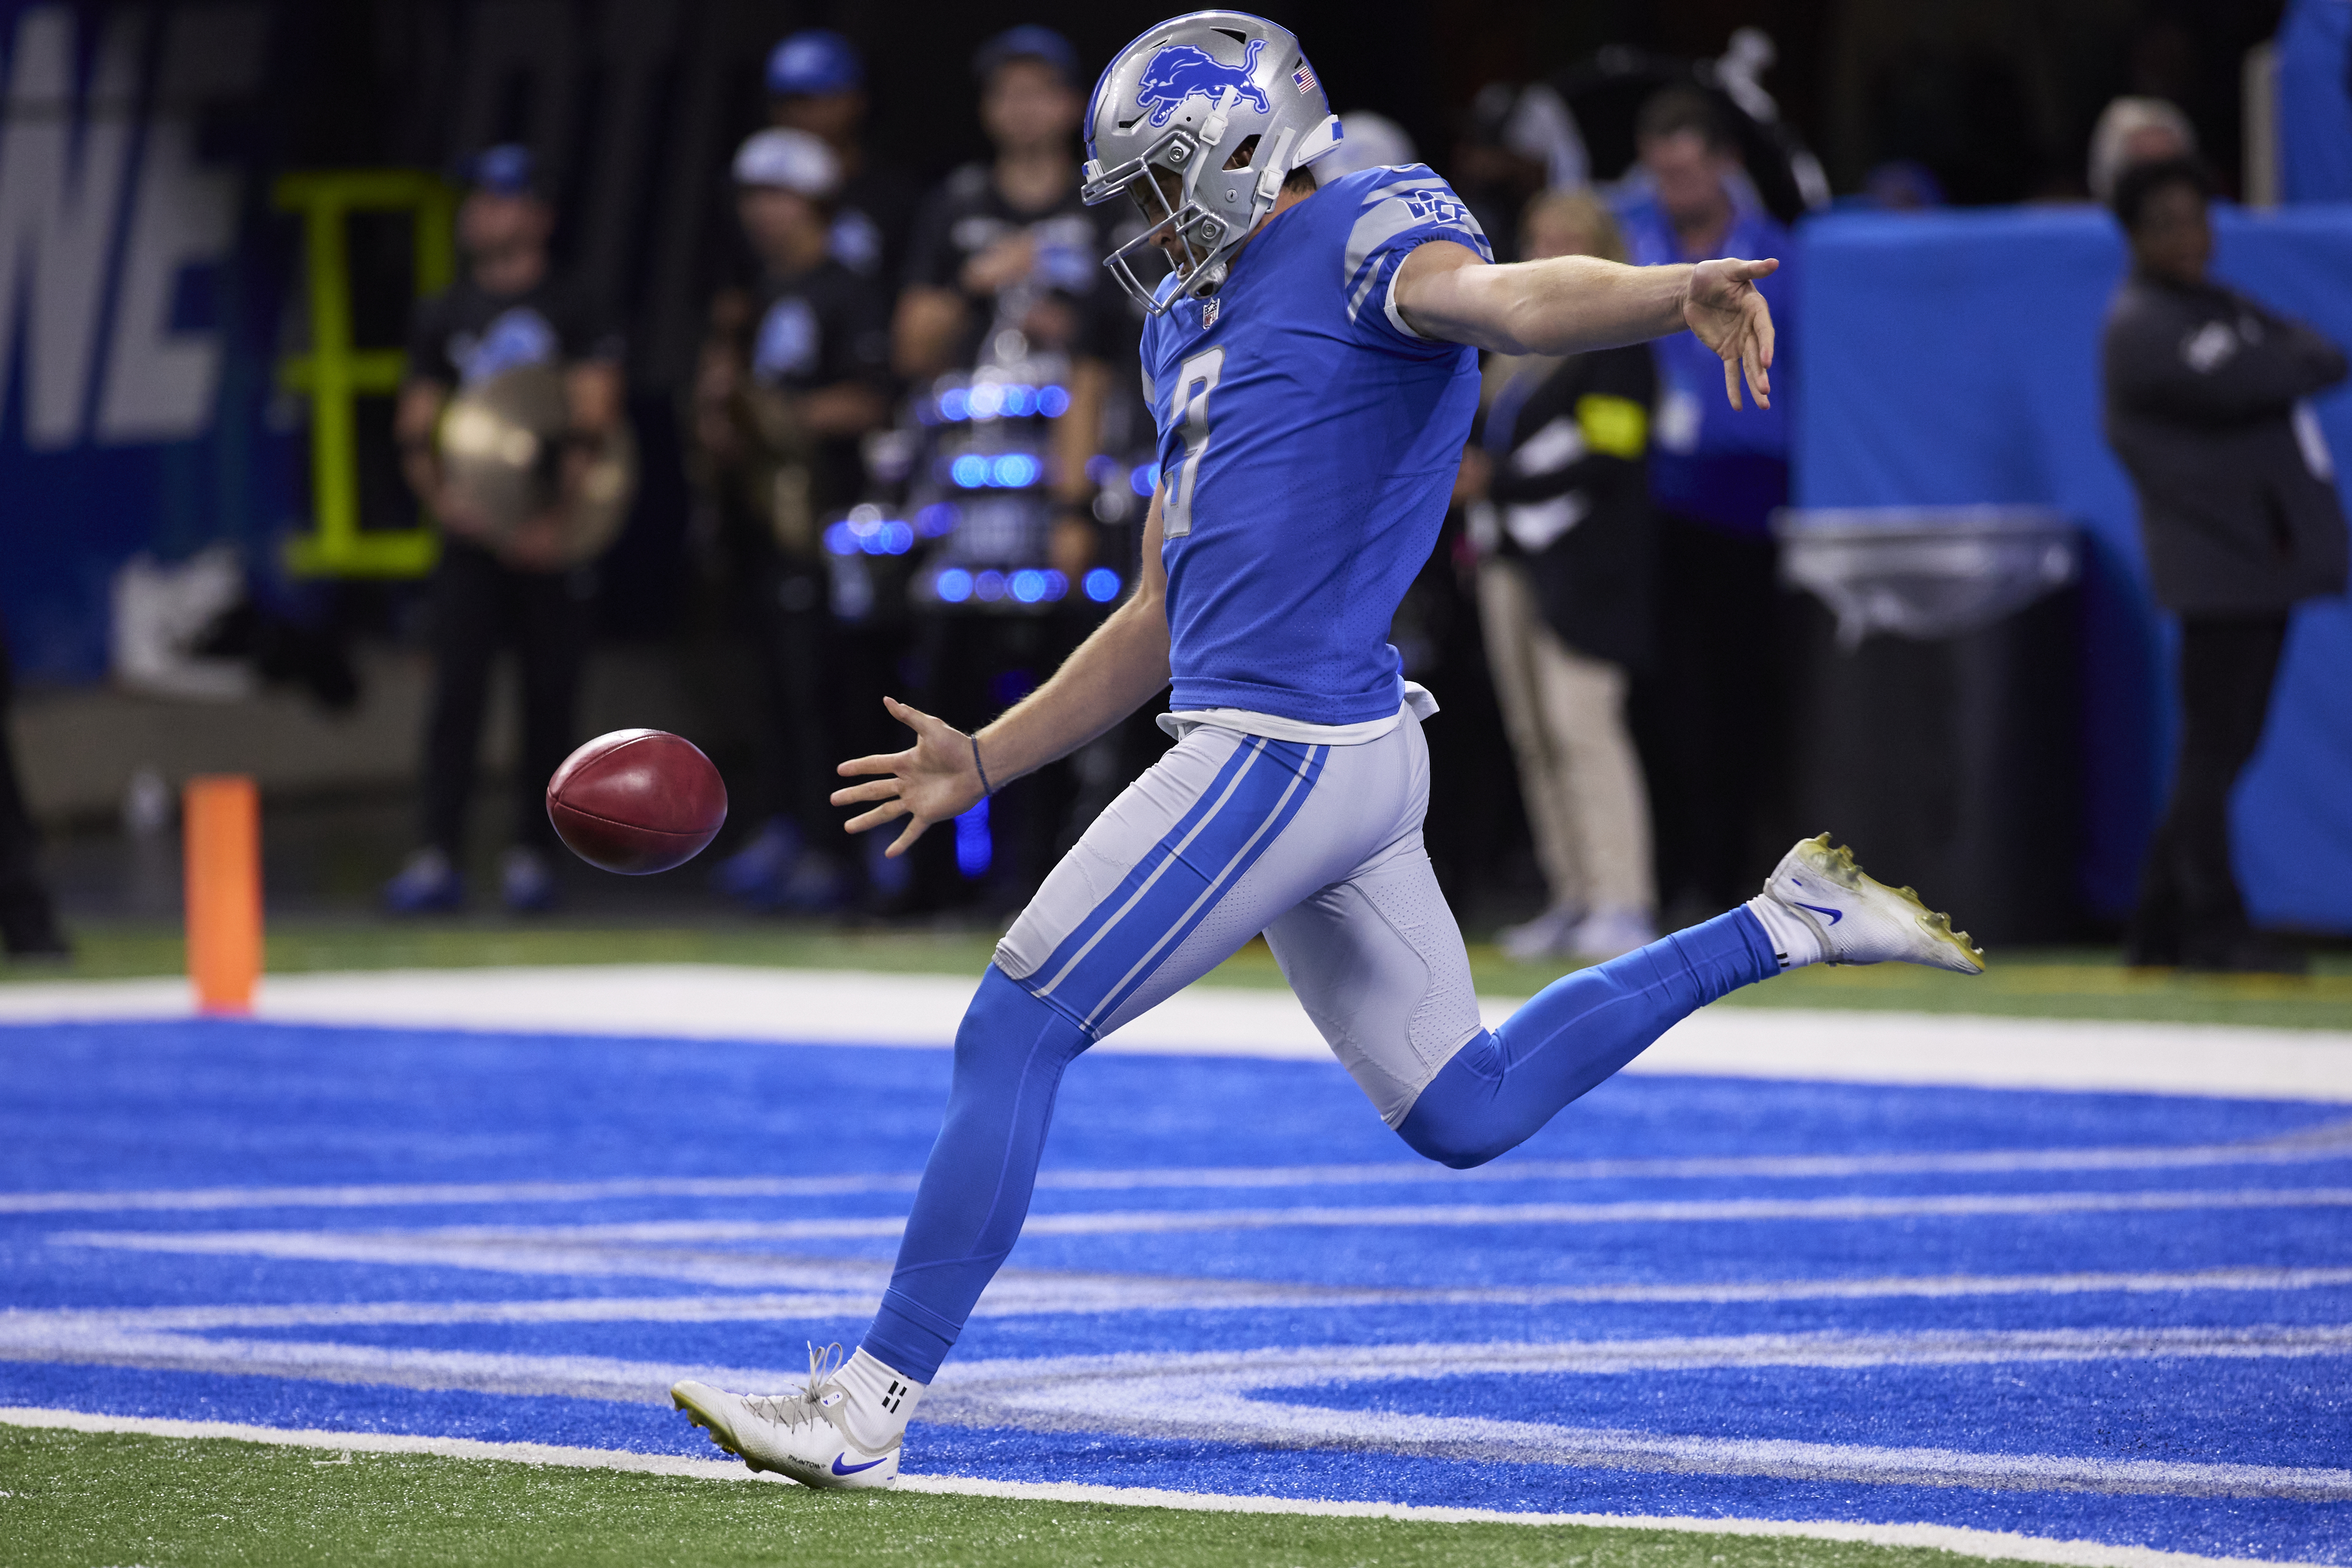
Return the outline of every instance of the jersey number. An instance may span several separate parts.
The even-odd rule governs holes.
[[[1210,442],[1209,397],[1219,384],[1225,350],[1217,346],[1182,362],[1175,394],[1181,412],[1183,455],[1175,472],[1169,478],[1163,505],[1163,536],[1170,539],[1190,534],[1192,521],[1192,504],[1200,469]]]

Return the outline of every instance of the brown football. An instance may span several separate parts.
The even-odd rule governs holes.
[[[718,771],[699,749],[677,735],[654,730],[634,729],[610,732],[583,744],[564,761],[547,784],[546,802],[551,821],[564,843],[584,860],[607,871],[641,876],[672,868],[693,858],[716,836],[726,817],[727,794]]]

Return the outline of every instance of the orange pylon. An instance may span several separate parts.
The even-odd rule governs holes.
[[[263,926],[257,790],[252,778],[239,774],[191,777],[185,785],[184,800],[185,907],[187,962],[199,1011],[213,1014],[249,1014],[262,963]]]

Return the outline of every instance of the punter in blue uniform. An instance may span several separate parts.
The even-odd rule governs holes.
[[[1383,1120],[1416,1152],[1455,1168],[1509,1151],[1700,1005],[1798,963],[1901,960],[1975,973],[1974,950],[1912,896],[1876,884],[1822,837],[1792,848],[1759,897],[1711,921],[1554,984],[1496,1030],[1482,1026],[1463,943],[1422,845],[1433,699],[1402,679],[1386,634],[1402,593],[1433,549],[1476,405],[1477,349],[1558,355],[1693,330],[1721,357],[1730,402],[1768,396],[1772,325],[1755,284],[1770,259],[1635,268],[1580,256],[1500,268],[1460,199],[1426,167],[1371,168],[1318,190],[1310,168],[1339,134],[1311,68],[1286,30],[1242,13],[1204,11],[1152,29],[1113,60],[1089,105],[1087,199],[1136,201],[1147,230],[1108,264],[1150,313],[1142,355],[1161,459],[1137,591],[1039,691],[973,734],[891,701],[919,739],[907,752],[844,763],[855,831],[906,819],[892,853],[1013,778],[1071,752],[1168,688],[1173,749],[1096,820],[1002,941],[959,1031],[951,1096],[877,1321],[846,1364],[816,1361],[803,1390],[751,1396],[680,1382],[673,1398],[730,1452],[813,1485],[874,1486],[895,1479],[905,1425],[1021,1230],[1062,1071],[1092,1044],[1208,971],[1262,931],[1307,1011]],[[1152,289],[1129,262],[1146,245],[1164,252],[1173,272]]]

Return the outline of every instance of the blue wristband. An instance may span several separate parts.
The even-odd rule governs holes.
[[[979,774],[983,788],[983,798],[992,795],[993,790],[991,784],[981,759],[981,754],[976,733],[969,737],[975,770]]]

